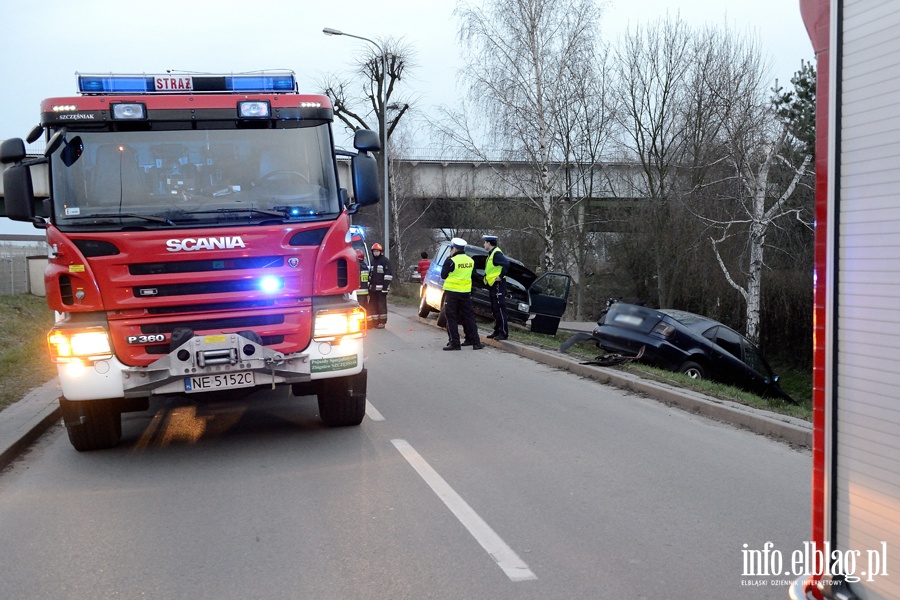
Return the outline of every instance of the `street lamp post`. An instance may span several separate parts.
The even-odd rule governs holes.
[[[382,85],[381,119],[382,125],[383,188],[384,210],[384,236],[383,245],[385,258],[390,258],[389,244],[390,232],[389,189],[388,172],[388,138],[387,115],[387,58],[384,49],[377,43],[370,39],[327,27],[322,30],[325,35],[334,36],[346,36],[362,40],[373,45],[381,54],[383,78]]]

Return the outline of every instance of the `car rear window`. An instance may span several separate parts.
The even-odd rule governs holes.
[[[658,311],[671,317],[683,324],[683,325],[694,328],[699,324],[707,324],[711,321],[707,318],[687,312],[673,309],[658,309]]]

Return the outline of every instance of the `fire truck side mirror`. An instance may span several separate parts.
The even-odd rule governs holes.
[[[25,145],[22,139],[18,138],[12,138],[3,141],[0,145],[0,163],[7,164],[22,161],[26,156],[26,152]]]
[[[361,153],[376,152],[381,150],[381,143],[377,133],[371,130],[363,129],[355,131],[354,138],[354,147]]]
[[[377,160],[372,155],[361,152],[351,159],[351,172],[355,201],[357,206],[366,206],[378,203],[380,200],[380,190],[379,186]]]
[[[34,207],[35,197],[34,199],[33,184],[30,168],[20,163],[16,163],[8,166],[3,172],[3,182],[5,206],[5,216],[12,220],[43,224],[45,220],[35,216]]]
[[[31,130],[26,138],[26,143],[31,144],[37,141],[43,135],[44,129],[42,125],[37,125]]]

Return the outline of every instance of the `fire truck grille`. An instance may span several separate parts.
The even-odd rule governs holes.
[[[278,268],[284,266],[284,258],[280,256],[266,256],[262,257],[247,257],[222,260],[195,260],[175,262],[143,263],[129,265],[129,274],[137,276],[182,273],[198,273],[247,269]]]
[[[260,288],[258,278],[244,280],[197,282],[178,284],[140,285],[133,287],[133,296],[140,298],[191,295],[235,293],[239,292],[256,291]]]
[[[211,331],[220,331],[226,329],[251,329],[255,327],[278,325],[284,323],[284,315],[266,315],[209,319],[201,319],[175,322],[141,325],[141,332],[145,334],[171,333],[175,328],[186,327],[196,332]]]
[[[154,355],[166,355],[170,350],[169,344],[163,344],[161,345],[145,346],[144,349],[147,354]],[[271,346],[284,343],[285,336],[281,335],[275,335],[271,336],[261,336],[263,346]]]
[[[179,313],[188,313],[211,312],[227,310],[253,309],[266,308],[275,306],[275,300],[259,300],[255,301],[245,301],[199,304],[194,304],[187,306],[155,307],[146,308],[148,314],[157,315]]]

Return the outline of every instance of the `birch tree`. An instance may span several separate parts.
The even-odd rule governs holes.
[[[447,140],[487,160],[487,148],[500,148],[505,158],[527,162],[532,167],[530,177],[510,179],[501,169],[496,171],[497,176],[507,178],[506,183],[541,220],[532,230],[541,242],[543,268],[550,271],[558,262],[556,202],[559,196],[562,156],[559,134],[555,126],[555,113],[568,106],[567,83],[573,65],[579,61],[591,62],[600,10],[595,0],[486,0],[481,7],[460,2],[456,12],[460,19],[459,40],[467,52],[463,76],[468,89],[469,111],[445,110],[440,128]]]
[[[812,155],[806,152],[795,159],[796,154],[790,152],[801,140],[797,138],[795,124],[779,115],[777,104],[765,96],[761,83],[763,71],[757,55],[751,51],[744,54],[746,60],[733,62],[734,69],[726,80],[732,83],[722,91],[733,104],[725,124],[728,148],[727,162],[735,183],[735,195],[721,203],[726,218],[710,219],[716,233],[708,237],[717,261],[729,285],[739,292],[746,306],[745,327],[747,337],[755,342],[759,341],[759,331],[763,277],[766,267],[765,255],[768,233],[784,219],[796,219],[812,227],[803,208],[791,204],[791,199],[810,167]],[[728,264],[720,248],[730,238],[740,241],[744,249],[736,261]],[[788,175],[781,186],[775,182],[774,171],[779,168],[785,169]]]

